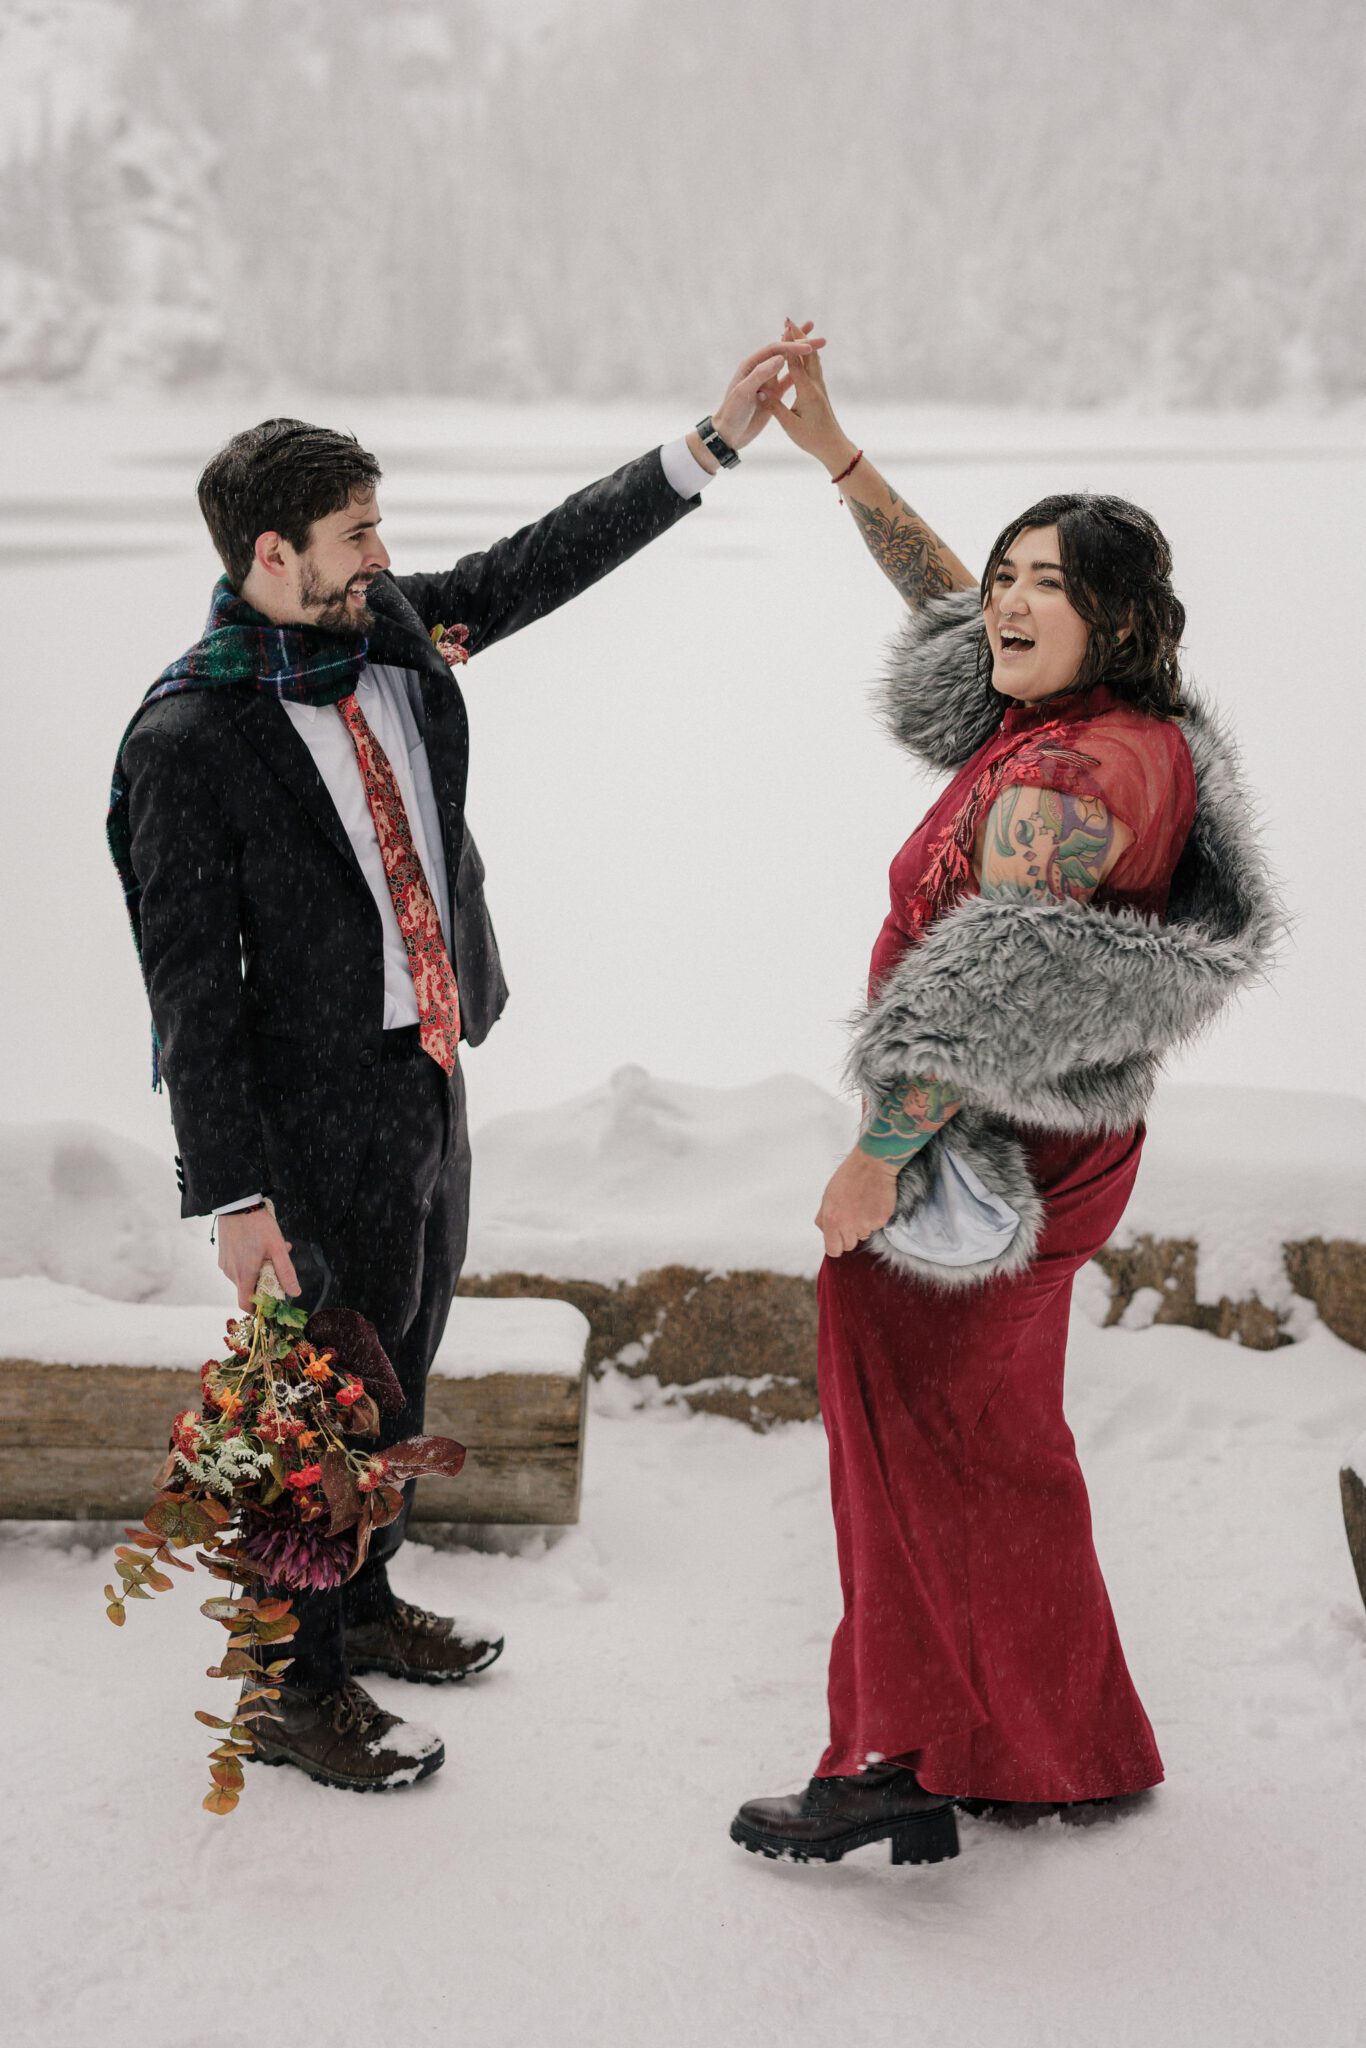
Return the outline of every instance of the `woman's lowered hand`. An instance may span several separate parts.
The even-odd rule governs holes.
[[[836,420],[825,382],[823,366],[818,354],[788,359],[785,374],[766,383],[760,403],[777,420],[789,439],[824,465],[832,477],[844,471],[859,451]],[[798,325],[789,318],[784,322],[784,342],[802,341],[811,331],[811,321]]]
[[[833,1258],[854,1249],[890,1220],[895,1210],[898,1163],[872,1157],[856,1146],[838,1168],[826,1188],[815,1221],[824,1238],[826,1254]]]

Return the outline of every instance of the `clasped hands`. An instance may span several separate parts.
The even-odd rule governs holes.
[[[817,352],[826,345],[823,337],[812,336],[810,321],[799,328],[790,320],[785,320],[783,339],[766,345],[745,358],[735,372],[719,405],[712,411],[712,421],[721,439],[738,452],[754,440],[768,423],[782,391],[789,389],[794,372],[817,360]],[[688,444],[696,460],[713,472],[719,465],[694,432],[688,436]]]

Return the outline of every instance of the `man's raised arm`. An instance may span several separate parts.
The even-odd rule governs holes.
[[[721,464],[694,430],[686,439],[652,451],[570,496],[553,511],[483,552],[464,557],[451,571],[393,577],[393,582],[427,627],[460,623],[468,626],[471,654],[539,619],[601,579],[698,506],[702,486]],[[783,366],[823,345],[805,338],[776,343],[755,352],[739,366],[711,420],[723,447],[739,453],[768,423],[758,395]]]

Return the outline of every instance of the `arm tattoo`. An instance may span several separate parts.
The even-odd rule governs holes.
[[[868,549],[884,573],[913,608],[955,589],[955,578],[943,560],[942,542],[889,486],[890,511],[867,506],[852,498],[848,501]]]
[[[989,812],[981,854],[981,893],[985,896],[1007,896],[1031,900],[1047,898],[1088,901],[1107,872],[1114,849],[1115,824],[1105,805],[1096,799],[1031,786],[1013,786],[1002,793]]]
[[[859,1140],[859,1149],[873,1157],[900,1165],[918,1152],[961,1106],[961,1098],[951,1084],[929,1077],[918,1077],[907,1083],[898,1083],[882,1101],[875,1105],[865,1130]]]

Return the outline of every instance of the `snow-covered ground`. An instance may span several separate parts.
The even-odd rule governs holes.
[[[1068,1405],[1093,1493],[1099,1552],[1170,1779],[1146,1808],[1111,1826],[1007,1833],[968,1821],[956,1864],[897,1872],[871,1851],[827,1872],[761,1865],[725,1839],[738,1799],[806,1774],[821,1747],[824,1658],[838,1603],[819,1425],[753,1433],[641,1400],[647,1382],[596,1387],[579,1528],[490,1538],[482,1551],[406,1551],[400,1589],[445,1611],[491,1610],[508,1627],[509,1653],[486,1679],[450,1693],[375,1685],[447,1737],[447,1770],[392,1800],[358,1800],[264,1772],[226,1824],[199,1812],[212,1633],[184,1587],[117,1634],[99,1613],[108,1563],[68,1528],[0,1526],[0,1628],[12,1671],[0,1765],[7,1829],[5,2027],[22,2048],[231,2048],[263,2018],[290,2039],[459,2041],[473,2048],[764,2048],[839,2040],[863,2048],[1364,2048],[1359,1929],[1366,1904],[1366,1626],[1342,1536],[1335,1472],[1366,1420],[1362,1357],[1316,1326],[1294,1350],[1257,1355],[1183,1329],[1099,1330],[1100,1274],[1080,1283]],[[608,584],[471,668],[472,806],[515,1000],[468,1070],[476,1144],[474,1263],[613,1273],[670,1258],[810,1270],[820,1177],[844,1145],[847,1113],[831,1096],[894,853],[931,792],[878,735],[862,699],[897,608],[816,474],[763,445],[685,526]],[[201,1229],[175,1224],[167,1105],[146,1090],[146,1011],[100,829],[114,744],[146,681],[197,632],[214,568],[192,507],[194,471],[243,417],[293,410],[353,425],[387,461],[386,532],[400,568],[447,563],[697,415],[710,390],[667,412],[312,403],[284,391],[150,407],[1,405],[0,575],[18,762],[4,811],[9,960],[0,1013],[0,1274],[36,1314],[101,1316],[94,1295],[179,1317],[225,1298]],[[1174,1066],[1128,1226],[1199,1236],[1218,1276],[1265,1275],[1284,1236],[1361,1233],[1351,1155],[1361,1089],[1356,876],[1325,851],[1325,824],[1356,801],[1360,690],[1345,651],[1363,597],[1354,505],[1364,459],[1361,422],[1054,419],[868,413],[850,421],[915,504],[974,562],[1008,514],[1044,491],[1079,483],[1149,504],[1174,542],[1194,673],[1235,717],[1299,926],[1280,978]]]
[[[521,1533],[490,1552],[406,1550],[400,1588],[437,1609],[490,1614],[507,1626],[507,1655],[484,1679],[449,1692],[374,1681],[383,1702],[441,1730],[450,1762],[432,1781],[384,1800],[334,1793],[283,1770],[249,1776],[242,1808],[226,1822],[200,1812],[205,1741],[191,1714],[225,1689],[201,1676],[216,1637],[185,1584],[116,1633],[99,1611],[107,1563],[58,1526],[0,1532],[0,1632],[13,1660],[0,1769],[6,1824],[6,2035],[24,2048],[234,2048],[262,2013],[283,2040],[463,2042],[470,2048],[783,2048],[834,2041],[885,2048],[1360,2048],[1366,2016],[1360,1965],[1366,1801],[1366,1625],[1342,1535],[1335,1473],[1366,1409],[1361,1357],[1320,1329],[1292,1353],[1253,1354],[1187,1330],[1097,1331],[1082,1309],[1074,1326],[1069,1407],[1093,1499],[1098,1546],[1131,1665],[1157,1733],[1169,1777],[1144,1810],[1085,1831],[1050,1821],[1018,1834],[965,1818],[956,1863],[897,1871],[874,1849],[829,1870],[772,1865],[735,1849],[725,1831],[739,1799],[804,1777],[821,1748],[825,1653],[838,1602],[820,1425],[790,1425],[760,1439],[720,1419],[630,1407],[640,1389],[608,1381],[594,1395],[582,1526],[553,1538]]]
[[[869,716],[864,695],[900,609],[822,476],[769,433],[681,527],[560,614],[480,657],[465,675],[473,730],[470,806],[513,996],[504,1020],[466,1065],[473,1123],[582,1095],[620,1065],[720,1088],[789,1072],[834,1089],[844,1050],[841,1021],[857,998],[884,909],[887,865],[928,802],[932,785],[893,750]],[[0,580],[17,760],[2,821],[12,973],[0,995],[0,1118],[93,1120],[170,1154],[167,1106],[148,1092],[145,1005],[101,831],[110,765],[122,726],[150,679],[199,632],[215,567],[193,499],[196,470],[219,439],[248,419],[288,410],[354,427],[383,458],[385,530],[398,568],[439,567],[545,510],[571,489],[695,420],[740,349],[718,341],[717,361],[675,408],[553,408],[315,400],[296,389],[122,407],[0,401]],[[975,564],[1007,517],[1045,491],[1077,484],[1127,494],[1152,509],[1170,536],[1189,616],[1189,668],[1234,718],[1299,925],[1281,974],[1171,1070],[1179,1081],[1362,1093],[1357,887],[1349,863],[1326,856],[1324,820],[1350,814],[1359,782],[1361,699],[1350,634],[1365,595],[1357,528],[1366,435],[1360,419],[1047,417],[854,410],[849,422],[911,501]]]

